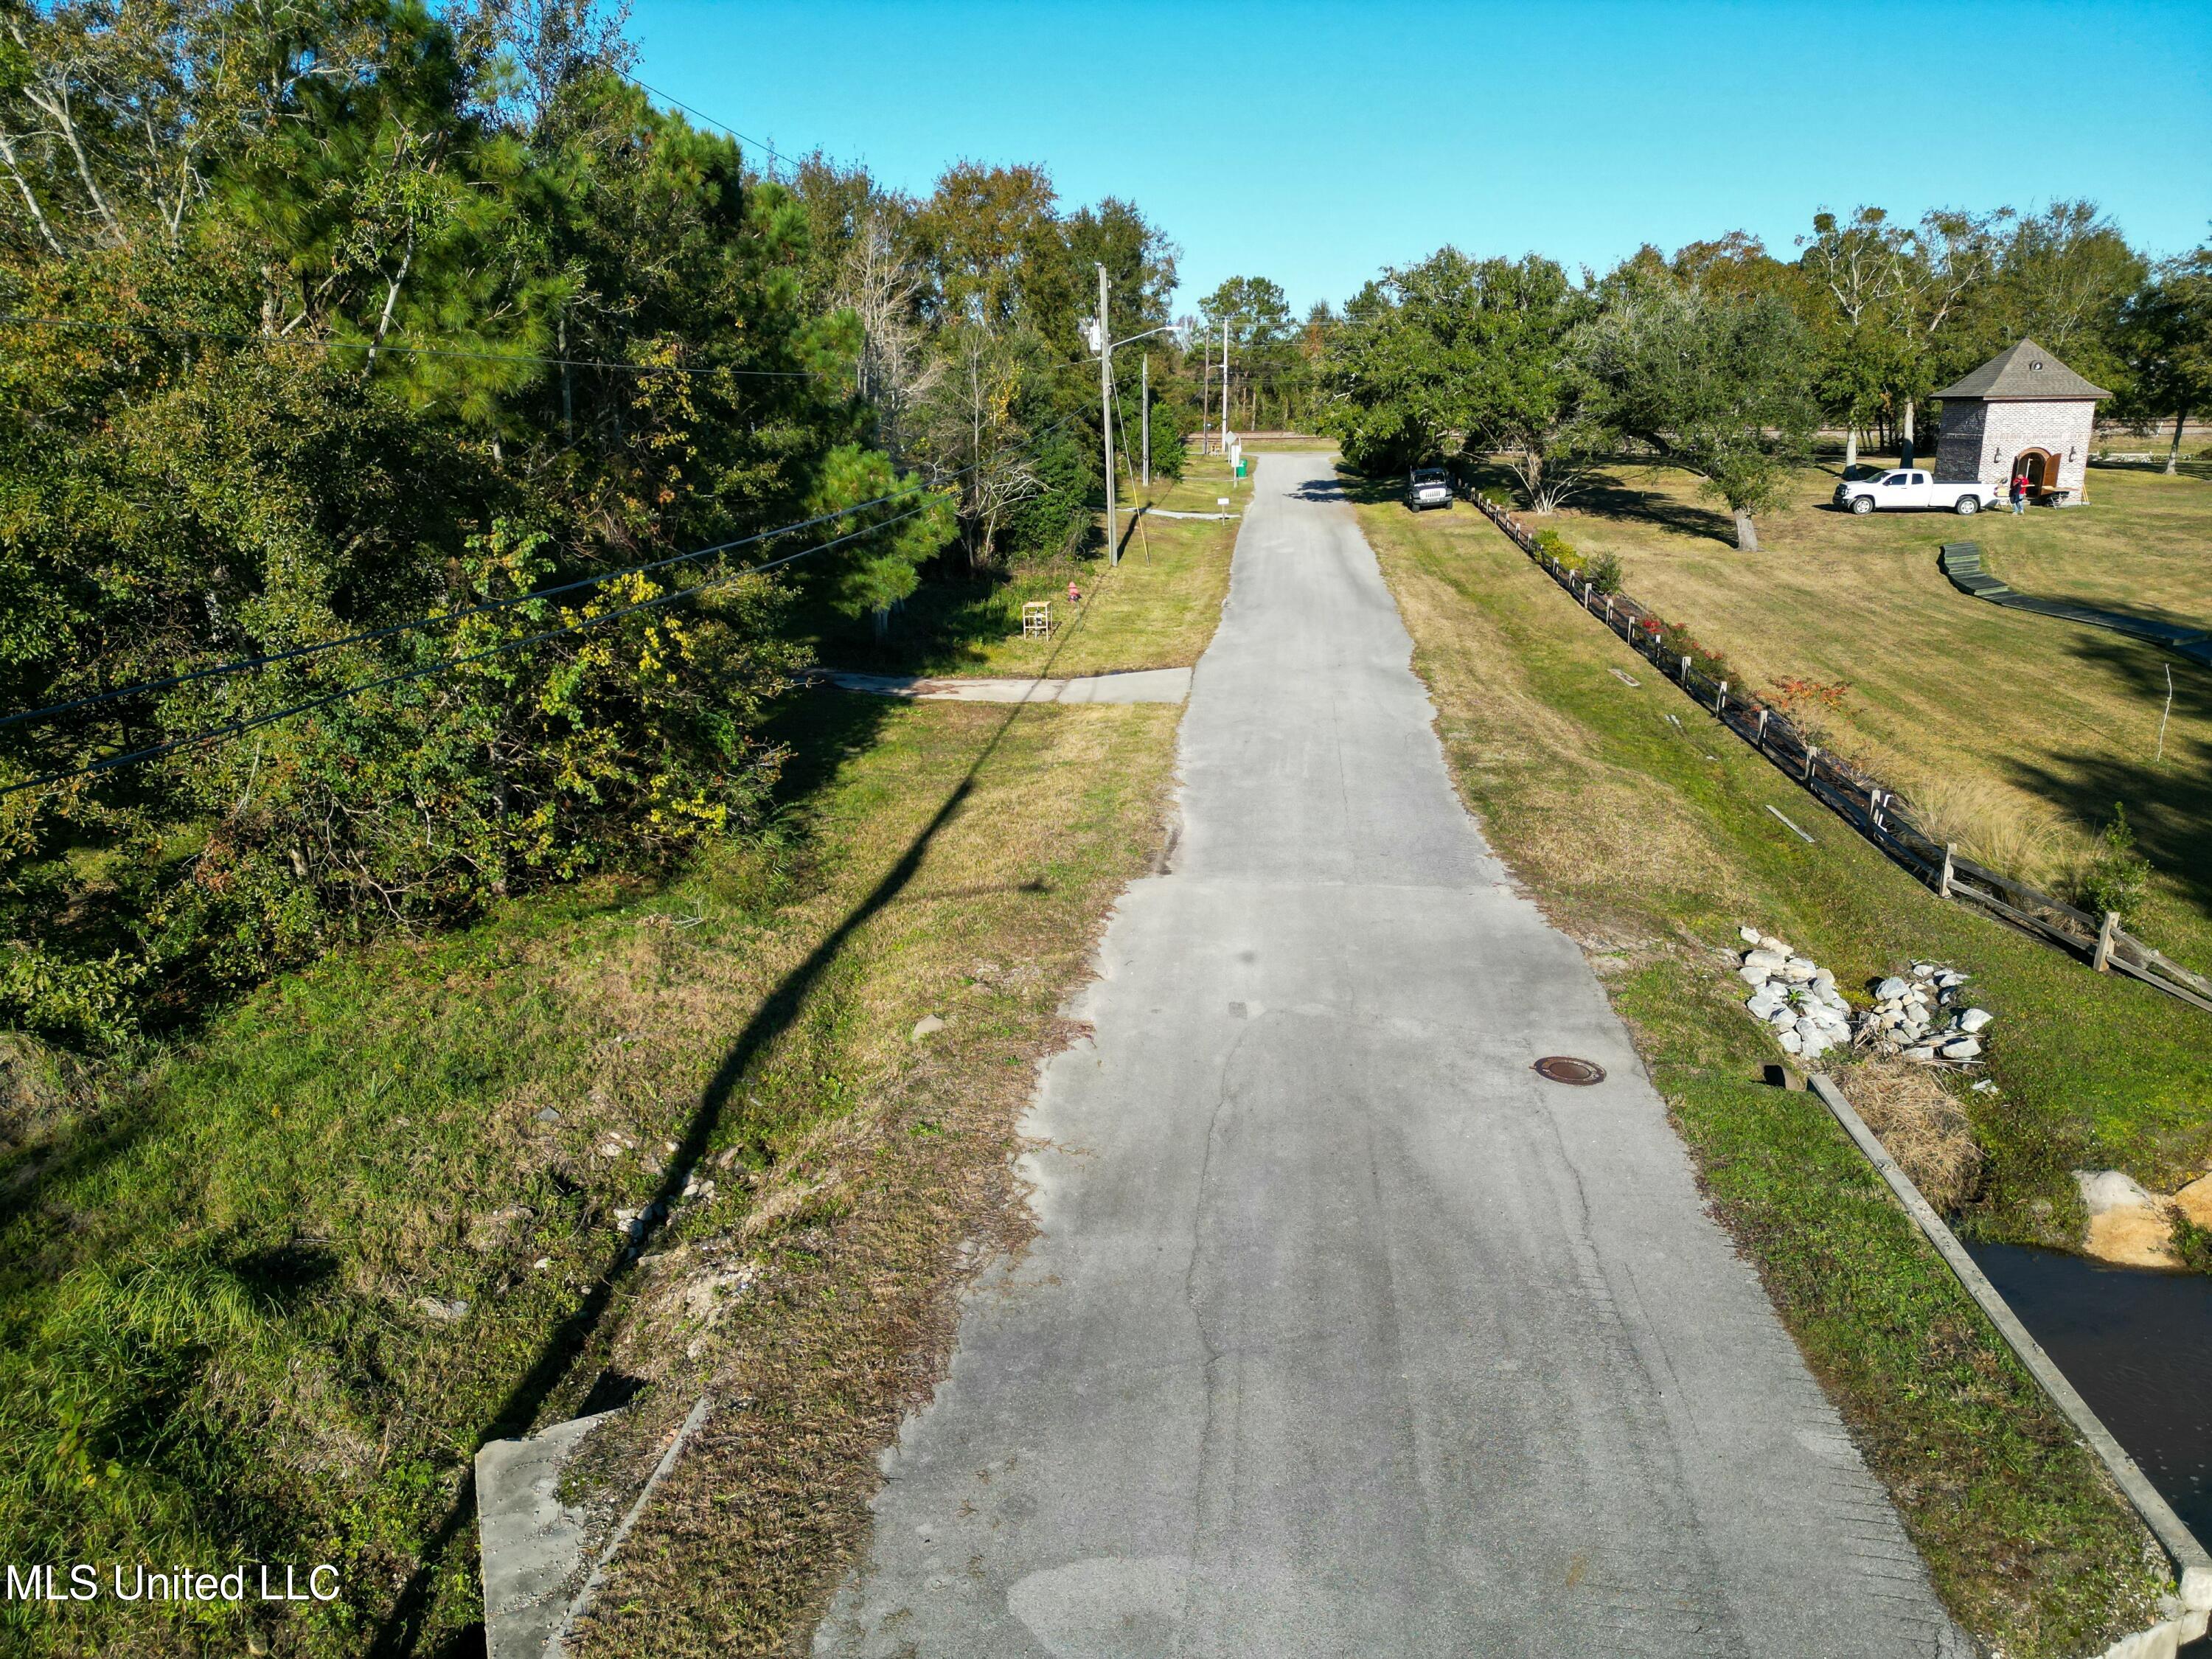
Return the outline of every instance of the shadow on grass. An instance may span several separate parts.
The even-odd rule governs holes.
[[[4,1176],[0,1176],[0,1230],[40,1207],[48,1192],[65,1189],[123,1157],[156,1125],[143,1104],[119,1123],[107,1115],[92,1117],[70,1134],[32,1142],[14,1155]]]
[[[2185,636],[2212,630],[2212,617],[2191,617],[2166,607],[2102,595],[2085,596],[2039,592],[2014,588],[2017,598],[2064,609],[2039,612],[2089,626],[2099,625],[2082,616],[2067,614],[2070,611],[2095,613],[2150,625],[2156,629],[2174,631]],[[2005,572],[1984,563],[1986,573],[2011,586]],[[2024,608],[2015,605],[2006,608],[2018,610]]]
[[[1733,518],[1718,510],[1680,501],[1662,492],[1633,487],[1615,473],[1593,473],[1584,488],[1577,493],[1570,504],[1584,515],[1641,522],[1690,537],[1719,542],[1733,550],[1735,543]]]
[[[2153,647],[2119,636],[2085,635],[2070,649],[2078,660],[2106,676],[2147,709],[2162,708],[2166,693],[2166,669],[2172,667],[2173,714],[2196,726],[2168,725],[2162,762],[2149,746],[2139,756],[2124,757],[2111,751],[2054,753],[2034,758],[2014,757],[2001,763],[2008,780],[2053,803],[2086,827],[2100,828],[2110,819],[2115,803],[2124,803],[2140,850],[2161,873],[2177,884],[2195,909],[2212,920],[2212,743],[2196,734],[2212,720],[2212,673],[2175,661]],[[2201,972],[2212,963],[2191,963]]]
[[[816,988],[863,927],[899,897],[921,868],[936,836],[960,814],[981,775],[1014,725],[1033,705],[1018,704],[1011,706],[939,806],[885,874],[765,999],[720,1062],[648,1201],[648,1213],[669,1214],[693,1169],[706,1157],[744,1079],[800,1017]],[[501,1406],[475,1436],[475,1444],[526,1433],[599,1335],[621,1288],[643,1255],[643,1248],[615,1249],[579,1305],[553,1330]],[[866,745],[893,707],[884,700],[826,689],[807,692],[789,719],[814,728],[818,738],[795,755],[785,775],[794,789],[818,790],[830,780],[844,758]],[[445,1559],[466,1531],[476,1508],[472,1462],[446,1516],[417,1555],[416,1565],[367,1650],[374,1659],[412,1659],[433,1610]],[[481,1627],[472,1627],[436,1650],[437,1659],[460,1659],[481,1651]],[[1080,616],[1054,647],[1043,674],[1081,629]]]
[[[877,637],[872,617],[852,619],[817,605],[803,623],[819,661],[852,671],[908,673],[956,673],[987,661],[988,650],[1020,632],[1019,599],[1037,595],[1034,584],[1042,577],[1048,590],[1057,590],[1072,579],[1087,592],[1105,562],[1107,549],[1103,531],[1095,528],[1066,550],[970,571],[961,556],[949,552],[925,568],[916,592],[896,606],[886,635]],[[1135,529],[1134,514],[1123,538],[1123,557]]]

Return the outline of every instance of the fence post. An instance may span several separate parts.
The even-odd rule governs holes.
[[[2114,945],[2114,937],[2119,921],[2118,913],[2108,910],[2104,913],[2093,960],[2093,968],[2100,973],[2108,971]]]
[[[1937,891],[1940,898],[1950,898],[1953,873],[1953,857],[1955,848],[1955,843],[1946,843]]]
[[[1727,681],[1723,680],[1720,682],[1716,699],[1715,709],[1716,714],[1724,716],[1729,685]]]
[[[1769,717],[1769,711],[1763,708],[1759,710],[1756,741],[1756,746],[1763,753],[1765,741],[1767,726]]]
[[[1606,597],[1605,615],[1604,618],[1609,629],[1613,623],[1614,600],[1613,595],[1607,593]]]
[[[1686,653],[1680,656],[1679,678],[1683,684],[1687,687],[1691,666],[1691,658]]]
[[[1872,823],[1878,830],[1884,828],[1881,814],[1885,798],[1884,791],[1878,787],[1869,786],[1869,806]]]
[[[1804,775],[1804,781],[1808,783],[1813,781],[1815,759],[1819,752],[1816,745],[1807,744]]]

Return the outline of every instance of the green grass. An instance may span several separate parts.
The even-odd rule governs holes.
[[[1543,520],[1583,551],[1615,553],[1625,566],[1623,589],[1733,664],[1740,684],[1771,698],[1775,683],[1790,676],[1850,688],[1840,712],[1820,715],[1824,744],[1853,757],[1911,799],[1935,832],[1983,860],[2056,892],[2069,888],[2116,803],[2121,802],[2157,872],[2135,929],[2183,963],[2212,973],[2212,672],[2120,635],[1995,606],[1954,590],[1935,566],[1941,542],[1978,540],[1990,568],[2019,589],[2212,625],[2212,483],[2117,470],[2092,472],[2087,507],[1960,519],[1944,514],[1842,514],[1825,506],[1836,477],[1824,467],[1795,474],[1784,504],[1760,521],[1761,552],[1738,553],[1726,519],[1686,475],[1668,468],[1620,467],[1570,511]],[[2161,759],[2157,740],[2170,666],[2175,692]]]
[[[1597,966],[1697,1159],[1706,1187],[1895,1499],[1948,1603],[1969,1628],[2010,1655],[2076,1656],[2149,1620],[2143,1532],[1815,1098],[1763,1085],[1760,1067],[1784,1056],[1741,1008],[1733,951],[1739,923],[1756,923],[1831,966],[1849,992],[1919,957],[1942,959],[1972,974],[1978,1000],[1996,1012],[1990,1070],[2002,1094],[1966,1097],[1991,1164],[1987,1187],[1960,1222],[1993,1238],[2072,1243],[2081,1223],[2068,1169],[2110,1162],[2161,1187],[2212,1162],[2212,1052],[2204,1017],[2132,983],[2099,977],[2023,938],[1933,898],[1680,696],[1474,514],[1407,515],[1382,487],[1358,510],[1407,620],[1455,776],[1498,853]],[[1815,836],[1808,847],[1765,811],[1776,805]]]
[[[874,1453],[941,1356],[959,1243],[1011,1226],[1012,1127],[1107,904],[1152,854],[1173,753],[1174,708],[902,707],[823,690],[801,698],[787,720],[798,799],[776,843],[726,843],[659,888],[605,882],[513,905],[468,932],[333,957],[214,1019],[199,1041],[56,1106],[0,1176],[0,1426],[10,1449],[0,1489],[0,1544],[11,1561],[334,1562],[344,1588],[337,1602],[295,1607],[0,1606],[0,1644],[21,1652],[361,1654],[396,1629],[396,1652],[465,1651],[477,1609],[473,1510],[460,1481],[478,1441],[573,1413],[604,1370],[646,1382],[634,1452],[705,1387],[737,1401],[702,1442],[684,1480],[749,1493],[745,1515],[684,1535],[710,1566],[655,1587],[641,1627],[618,1570],[604,1651],[672,1653],[787,1644],[835,1580],[863,1525]],[[680,1207],[650,1269],[625,1261],[616,1212],[643,1204],[695,1157],[719,1179],[714,1197]],[[702,1322],[686,1296],[740,1271],[757,1289],[725,1323]],[[640,1571],[682,1553],[648,1518]],[[927,1046],[907,1036],[925,1012],[950,1022]],[[674,1482],[673,1514],[698,1495]]]
[[[1122,552],[1118,566],[1110,567],[1098,547],[1080,556],[1030,562],[988,579],[933,580],[902,609],[888,641],[881,645],[853,635],[824,643],[823,659],[840,668],[966,677],[1034,677],[1049,662],[1054,677],[1193,665],[1211,639],[1227,588],[1235,525],[1141,516],[1133,526],[1127,507],[1146,501],[1170,510],[1212,513],[1218,496],[1232,495],[1236,512],[1249,496],[1250,482],[1231,483],[1221,459],[1193,453],[1180,481],[1157,479],[1150,490],[1125,480]],[[1053,633],[1042,640],[1022,635],[1023,604],[1032,599],[1050,603]],[[1073,580],[1084,598],[1071,608],[1065,593]]]

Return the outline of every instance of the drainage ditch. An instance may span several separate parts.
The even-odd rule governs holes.
[[[2064,1252],[1969,1242],[1969,1253],[2039,1344],[2199,1540],[2212,1540],[2212,1276],[2105,1266]]]

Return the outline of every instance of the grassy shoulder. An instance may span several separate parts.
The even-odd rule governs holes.
[[[26,1653],[466,1653],[478,1613],[470,1457],[478,1442],[633,1394],[635,1450],[708,1389],[722,1403],[616,1570],[589,1650],[668,1654],[787,1647],[855,1547],[879,1448],[943,1354],[962,1243],[1016,1224],[1009,1170],[1016,1120],[1109,904],[1152,854],[1172,764],[1175,708],[899,706],[820,690],[795,703],[786,733],[810,775],[779,846],[725,844],[662,886],[601,883],[507,909],[467,932],[337,957],[266,988],[183,1050],[82,1097],[11,1160],[0,1188],[0,1415],[12,1452],[0,1485],[0,1531],[11,1560],[337,1563],[340,1599],[291,1609],[216,1603],[0,1607],[0,1644]],[[642,1259],[627,1249],[630,1216],[689,1188]]]
[[[1231,480],[1223,458],[1192,452],[1179,480],[1156,479],[1150,488],[1125,480],[1121,560],[1109,565],[1102,544],[974,580],[933,580],[902,607],[881,642],[853,635],[824,644],[824,659],[835,666],[870,671],[975,677],[1038,675],[1077,676],[1194,665],[1211,638],[1227,590],[1234,538],[1221,523],[1130,514],[1132,505],[1147,504],[1170,511],[1214,513],[1218,497],[1231,496],[1234,513],[1249,498],[1250,481]],[[1048,604],[1053,632],[1042,638],[1023,634],[1023,605],[1035,600]],[[1072,581],[1083,597],[1073,606],[1066,596]]]
[[[1935,566],[1941,543],[1966,538],[1981,543],[1990,568],[2022,591],[2212,625],[2212,483],[2102,468],[2091,474],[2087,507],[1960,519],[1941,514],[1841,514],[1826,505],[1836,474],[1810,467],[1793,476],[1785,502],[1760,523],[1761,552],[1738,553],[1724,514],[1700,495],[1696,480],[1672,468],[1620,467],[1550,524],[1583,551],[1615,553],[1625,565],[1624,589],[1729,659],[1747,685],[1772,700],[1777,682],[1793,678],[1850,688],[1838,710],[1812,710],[1826,743],[1907,793],[1936,831],[1989,863],[2054,888],[2063,887],[2119,802],[2156,871],[2136,931],[2183,963],[2212,972],[2212,672],[2117,634],[1991,605],[1954,590]],[[2170,667],[2174,695],[2160,756],[2160,727]]]
[[[2009,1656],[2075,1656],[2147,1622],[2154,1582],[2144,1532],[1816,1098],[1759,1081],[1778,1052],[1741,1007],[1731,946],[1741,921],[1780,933],[1833,969],[1847,988],[1931,956],[1974,973],[1978,999],[2001,1015],[1990,1066],[2002,1093],[1968,1102],[1990,1171],[1962,1222],[2000,1237],[2071,1243],[2081,1224],[2067,1170],[2107,1158],[2155,1183],[2212,1158],[2200,1103],[2212,1084],[2201,1016],[2136,985],[2109,981],[1923,891],[1651,674],[1647,665],[1586,617],[1476,514],[1410,515],[1378,491],[1358,510],[1407,621],[1455,777],[1500,855],[1592,957],[1692,1149],[1716,1208],[1760,1271],[1780,1311],[1895,1500],[1947,1602],[1966,1626]],[[1772,803],[1816,838],[1802,843],[1765,811]]]

